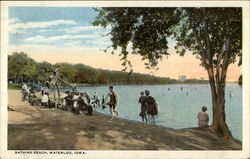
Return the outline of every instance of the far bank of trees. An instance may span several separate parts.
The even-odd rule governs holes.
[[[71,83],[84,84],[144,84],[169,84],[176,83],[178,80],[167,78],[157,77],[150,75],[135,73],[129,74],[125,72],[119,71],[114,71],[98,69],[95,69],[89,66],[82,64],[58,63],[53,65],[47,62],[36,62],[26,54],[22,52],[20,53],[16,52],[8,56],[8,80],[14,83],[31,82],[38,82],[38,81],[42,83],[48,80],[50,76],[55,68],[59,68],[59,72],[63,79]]]

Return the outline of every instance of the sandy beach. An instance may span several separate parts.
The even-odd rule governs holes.
[[[32,106],[26,101],[21,101],[21,94],[20,90],[8,90],[8,105],[11,111],[8,111],[8,149],[11,150],[238,150],[242,148],[241,142],[235,141],[227,141],[217,137],[208,131],[195,128],[175,130],[174,129],[151,125],[133,121],[117,118],[110,122],[110,116],[96,112],[91,116],[80,114],[80,115],[54,108],[42,108],[38,106]]]

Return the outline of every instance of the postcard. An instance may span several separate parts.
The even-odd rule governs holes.
[[[221,158],[249,158],[249,36],[249,1],[108,1],[2,1],[1,6],[1,136],[0,158],[12,158]]]

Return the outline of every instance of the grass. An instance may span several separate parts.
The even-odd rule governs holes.
[[[10,89],[21,90],[22,86],[23,85],[19,84],[8,83],[8,89]]]

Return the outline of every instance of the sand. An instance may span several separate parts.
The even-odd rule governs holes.
[[[227,141],[217,137],[206,130],[202,130],[195,128],[175,130],[175,129],[168,128],[117,118],[110,122],[110,116],[96,112],[91,116],[80,114],[74,114],[74,113],[53,108],[42,108],[38,106],[32,106],[26,101],[21,101],[21,94],[19,90],[9,90],[8,93],[9,97],[8,102],[8,106],[14,111],[8,111],[8,149],[11,150],[238,150],[242,149],[242,144],[238,141]]]

